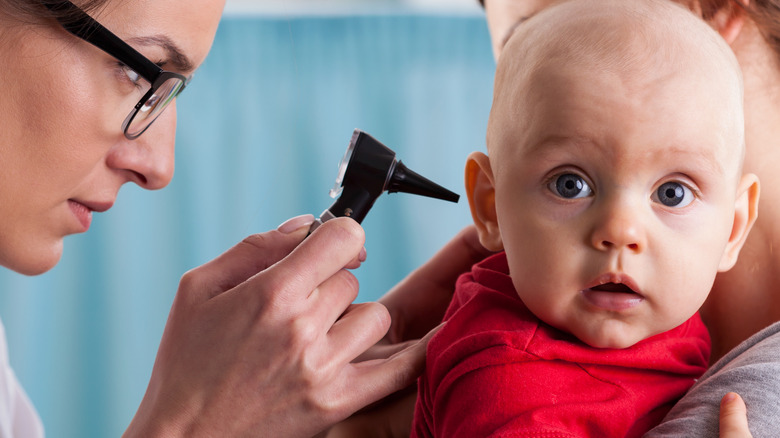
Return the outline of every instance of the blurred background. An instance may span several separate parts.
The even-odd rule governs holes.
[[[389,1],[319,0],[307,1],[229,0],[211,53],[179,101],[176,175],[168,189],[148,193],[128,184],[112,210],[96,216],[89,234],[67,237],[62,262],[47,274],[32,278],[0,270],[0,315],[6,327],[12,366],[40,413],[49,437],[118,437],[130,421],[145,391],[162,331],[181,275],[221,253],[249,234],[273,229],[290,217],[305,213],[319,214],[333,202],[327,195],[337,174],[337,167],[354,128],[363,129],[396,151],[397,157],[414,170],[463,196],[462,169],[469,151],[482,150],[491,98],[494,64],[483,14],[475,0],[409,0]],[[470,220],[465,196],[458,205],[404,194],[384,194],[364,221],[368,259],[355,273],[362,285],[358,301],[374,300],[427,259]]]

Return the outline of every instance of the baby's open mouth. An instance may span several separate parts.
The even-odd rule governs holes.
[[[612,311],[623,311],[635,307],[644,301],[644,297],[629,286],[623,283],[607,282],[582,291],[582,296],[591,304],[599,308]]]
[[[637,293],[626,285],[622,283],[618,283],[608,282],[610,283],[601,284],[590,289],[596,291],[610,292],[633,293]]]

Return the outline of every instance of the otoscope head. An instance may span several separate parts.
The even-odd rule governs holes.
[[[390,149],[366,133],[356,129],[353,133],[347,151],[343,160],[347,162],[340,185],[345,190],[349,188],[360,188],[365,190],[376,199],[385,189],[388,181],[396,165],[395,152]]]
[[[328,210],[334,217],[349,216],[360,223],[377,198],[385,191],[410,193],[454,202],[458,202],[459,196],[409,169],[401,162],[396,160],[394,151],[390,149],[365,132],[355,129],[340,167],[340,173],[336,181],[336,185],[330,195],[339,199]]]

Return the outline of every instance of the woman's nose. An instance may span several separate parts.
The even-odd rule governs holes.
[[[143,188],[150,190],[160,189],[168,185],[173,177],[175,157],[175,149],[176,109],[174,101],[145,132],[134,140],[122,139],[109,153],[107,160],[109,167],[126,172],[128,179]]]
[[[625,249],[635,253],[643,252],[647,244],[646,234],[641,215],[641,207],[617,200],[613,200],[602,205],[596,218],[595,225],[591,234],[591,245],[599,251],[621,250]]]

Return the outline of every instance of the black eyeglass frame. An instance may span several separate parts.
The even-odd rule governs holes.
[[[139,101],[123,123],[122,130],[126,138],[133,140],[143,134],[161,113],[137,134],[129,134],[129,127],[141,108],[167,80],[174,78],[182,81],[182,85],[171,100],[180,94],[191,80],[191,76],[188,77],[171,71],[166,71],[140,53],[93,18],[80,8],[68,0],[64,0],[56,3],[43,1],[44,6],[54,13],[57,20],[64,29],[75,36],[95,46],[118,60],[137,73],[151,84],[150,89]],[[65,20],[60,17],[60,12],[65,12],[71,19]]]

